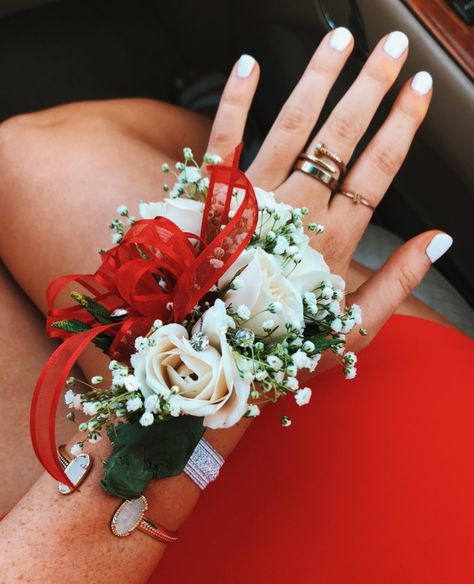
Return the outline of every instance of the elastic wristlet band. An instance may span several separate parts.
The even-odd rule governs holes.
[[[183,470],[196,485],[202,490],[206,488],[210,482],[216,479],[219,474],[220,469],[224,463],[223,457],[202,437]]]

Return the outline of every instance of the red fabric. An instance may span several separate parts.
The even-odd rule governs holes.
[[[197,508],[181,530],[179,543],[170,546],[149,584],[254,583],[383,584],[472,584],[474,580],[474,387],[472,374],[474,343],[460,333],[434,323],[408,317],[393,317],[359,360],[359,377],[347,382],[335,369],[315,379],[311,405],[299,408],[292,403],[267,407],[226,463],[218,480],[206,490]],[[279,427],[282,412],[294,419],[291,428]]]

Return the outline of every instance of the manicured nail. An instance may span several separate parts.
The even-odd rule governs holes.
[[[251,55],[243,54],[240,58],[238,62],[236,73],[239,77],[244,78],[248,78],[251,74],[254,67],[256,61]]]
[[[397,60],[405,51],[408,46],[409,41],[405,33],[399,31],[395,31],[390,33],[385,42],[383,48],[386,54]]]
[[[451,246],[453,242],[453,238],[444,232],[439,234],[435,235],[429,244],[426,249],[426,254],[432,263],[438,260]]]
[[[411,89],[417,93],[421,95],[425,95],[431,90],[433,83],[432,77],[429,73],[425,71],[421,71],[416,74],[413,79],[411,83]]]
[[[350,43],[352,38],[352,34],[348,29],[343,27],[335,28],[330,37],[329,46],[337,51],[342,52],[347,48]]]

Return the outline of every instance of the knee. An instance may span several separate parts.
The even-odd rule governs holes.
[[[33,134],[37,133],[39,113],[16,115],[0,123],[0,168],[3,179],[9,176],[15,176],[21,168],[34,159],[32,149],[34,146]]]

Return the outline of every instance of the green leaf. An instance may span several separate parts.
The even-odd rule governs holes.
[[[114,337],[105,333],[101,333],[91,340],[93,344],[100,349],[107,355],[109,356],[110,352],[110,348],[114,339]]]
[[[90,297],[79,292],[73,291],[70,296],[75,300],[88,312],[99,322],[103,324],[110,324],[114,322],[114,320],[111,316],[110,311]]]
[[[113,452],[104,465],[105,475],[100,484],[105,493],[123,498],[136,498],[142,495],[150,480],[164,478],[177,475],[181,473],[204,432],[203,418],[192,416],[182,416],[155,423],[151,426],[143,427],[136,423],[120,424],[111,428],[108,433],[110,439],[113,445]]]
[[[329,338],[322,336],[312,336],[308,337],[305,337],[306,340],[310,340],[315,346],[315,352],[321,352],[333,346],[340,344],[340,340]]]
[[[73,319],[71,320],[65,320],[53,322],[51,326],[55,328],[65,330],[71,333],[80,333],[90,329],[91,326],[78,320]]]

